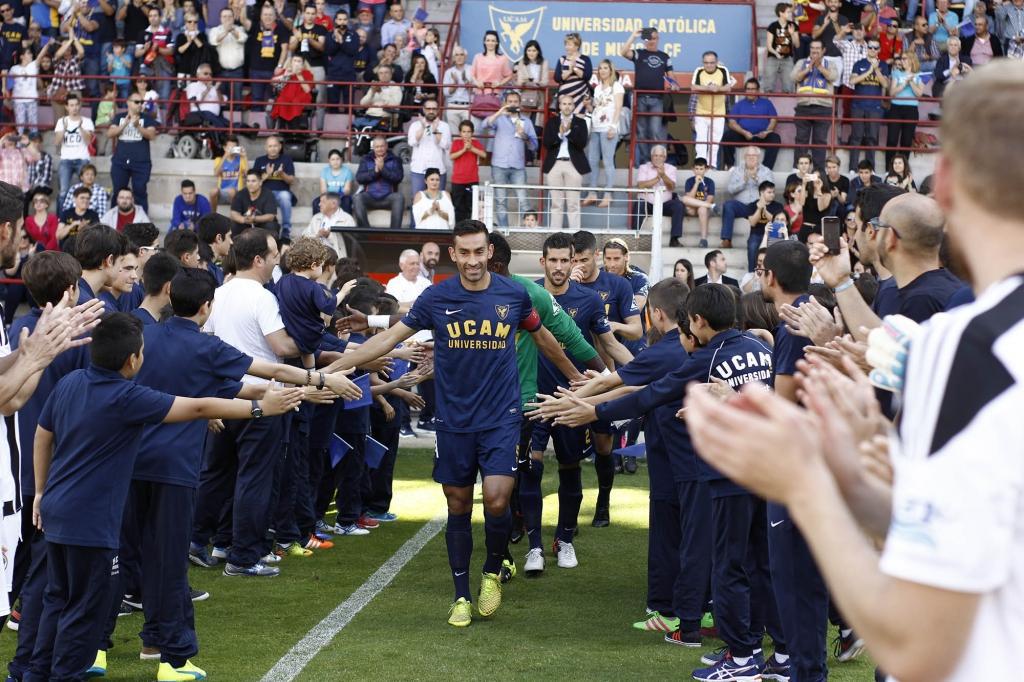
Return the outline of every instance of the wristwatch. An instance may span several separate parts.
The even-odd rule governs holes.
[[[251,402],[252,406],[251,413],[251,417],[254,419],[261,419],[264,415],[263,409],[260,406],[258,401],[254,399]]]

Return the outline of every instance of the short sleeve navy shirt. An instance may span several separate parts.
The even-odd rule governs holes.
[[[554,295],[554,299],[576,324],[588,344],[594,346],[594,335],[605,334],[611,330],[604,310],[603,302],[596,293],[570,280],[567,290],[561,294]],[[540,353],[537,373],[538,391],[551,394],[557,385],[568,386],[567,380],[563,375],[546,356]],[[581,373],[585,368],[584,364],[570,358]],[[536,283],[543,286],[544,280],[540,278]]]
[[[281,315],[287,332],[303,354],[311,354],[317,349],[326,330],[321,314],[333,315],[337,307],[335,296],[316,281],[289,272],[277,282],[277,296],[279,301]]]
[[[119,372],[102,369],[92,365],[87,369],[75,371],[61,379],[46,402],[39,417],[39,425],[54,434],[53,458],[43,496],[41,511],[48,542],[113,549],[118,549],[124,506],[145,425],[161,423],[171,409],[175,397],[137,384],[124,378]]]
[[[540,328],[540,320],[524,287],[510,279],[491,273],[487,290],[469,291],[463,287],[459,277],[452,277],[423,291],[401,323],[415,330],[432,330],[434,334],[436,411],[435,420],[438,430],[453,432],[476,432],[490,430],[500,425],[518,423],[521,417],[519,380],[514,336],[519,327],[532,332]]]

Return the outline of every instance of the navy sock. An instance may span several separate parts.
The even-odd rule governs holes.
[[[558,494],[559,504],[558,525],[556,538],[561,541],[571,543],[577,526],[579,512],[583,496],[581,470],[578,466],[571,469],[559,469],[559,483]]]
[[[598,487],[597,508],[608,508],[610,501],[610,493],[613,486],[615,475],[615,465],[612,455],[604,455],[597,453],[594,460],[595,471],[597,475],[598,483]]]
[[[543,497],[541,489],[541,485],[544,469],[544,461],[530,459],[528,463],[521,466],[519,496],[523,519],[531,549],[542,547],[541,530],[541,525],[543,506]]]
[[[471,514],[453,514],[449,512],[445,536],[450,566],[455,587],[455,601],[462,597],[470,601],[471,597],[469,582],[469,566],[473,548],[473,541],[471,525]]]
[[[502,514],[494,516],[485,511],[485,538],[487,553],[483,567],[483,572],[495,574],[499,573],[506,551],[511,530],[511,514],[507,507]]]

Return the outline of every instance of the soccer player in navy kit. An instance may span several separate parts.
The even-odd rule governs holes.
[[[470,520],[473,507],[473,488],[478,472],[482,475],[487,555],[485,559],[477,608],[482,617],[494,614],[502,602],[499,575],[512,526],[508,504],[517,471],[515,447],[519,436],[521,413],[514,335],[518,327],[534,333],[543,328],[523,286],[488,271],[487,262],[492,254],[485,225],[479,221],[467,220],[457,223],[449,253],[460,274],[425,290],[401,322],[376,335],[355,351],[329,366],[327,370],[353,367],[385,354],[420,329],[432,329],[435,341],[435,380],[437,384],[437,445],[433,479],[441,484],[448,502],[447,546],[456,595],[447,621],[456,628],[471,625],[472,611],[468,574],[473,542]]]
[[[544,467],[543,455],[549,436],[553,439],[558,463],[559,485],[558,489],[559,513],[554,547],[559,568],[575,568],[578,564],[572,541],[575,533],[583,495],[580,462],[592,454],[590,428],[570,429],[541,422],[534,428],[529,466],[521,481],[520,500],[530,548],[527,554],[525,568],[527,576],[536,576],[545,569],[541,533],[543,502],[541,486]],[[546,276],[539,281],[573,320],[588,343],[593,345],[595,336],[619,365],[632,359],[630,353],[615,338],[605,314],[603,301],[598,294],[569,279],[573,256],[572,238],[567,233],[554,233],[544,241],[541,262]],[[567,377],[542,356],[537,375],[538,393],[552,394],[557,386],[569,386]],[[585,367],[579,362],[575,368],[581,372]]]
[[[33,518],[36,527],[47,532],[48,580],[35,650],[26,680],[80,680],[96,656],[111,581],[106,578],[117,555],[118,532],[141,439],[145,425],[222,418],[260,418],[265,414],[280,414],[299,405],[301,389],[270,390],[261,401],[182,398],[151,390],[131,381],[143,364],[143,324],[128,314],[116,313],[107,316],[92,333],[90,368],[69,373],[57,384],[42,410],[36,434],[34,456],[36,484]],[[204,672],[186,662],[181,669],[193,679],[204,679]],[[187,679],[161,663],[161,680]],[[110,415],[119,415],[119,423],[112,423]]]
[[[779,614],[788,649],[793,677],[799,682],[821,682],[827,678],[826,643],[828,608],[828,592],[812,555],[800,532],[792,522],[785,507],[771,502],[768,506],[768,531],[771,574]],[[798,307],[809,300],[808,289],[812,272],[808,248],[797,241],[783,241],[770,246],[765,255],[763,272],[759,275],[763,296],[778,308],[786,303]],[[796,362],[804,357],[804,348],[811,343],[809,339],[790,334],[783,322],[775,330],[773,387],[776,394],[792,402],[797,402]]]
[[[643,334],[642,324],[630,284],[623,278],[599,269],[595,261],[596,237],[590,232],[581,230],[573,234],[573,271],[571,277],[582,285],[596,291],[605,303],[605,311],[612,329],[622,341],[639,340]],[[612,427],[610,423],[599,422],[593,426],[595,453],[594,463],[599,485],[598,498],[592,523],[593,527],[607,527],[610,522],[609,506],[611,490],[614,484],[615,466],[612,456]],[[603,353],[602,358],[611,370],[615,365],[607,353]]]

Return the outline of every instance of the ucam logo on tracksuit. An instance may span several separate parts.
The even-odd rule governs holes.
[[[752,382],[769,382],[772,374],[772,351],[758,340],[747,336],[743,340],[748,347],[728,355],[723,359],[717,354],[710,374],[725,381],[733,388],[738,388],[744,384]]]

